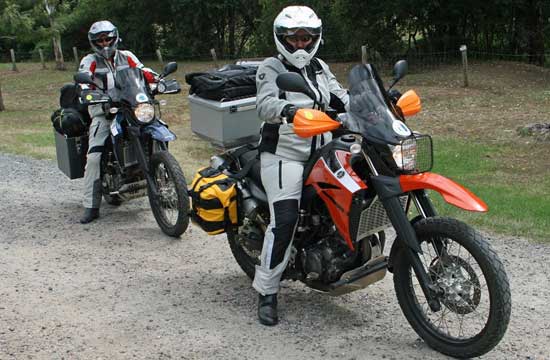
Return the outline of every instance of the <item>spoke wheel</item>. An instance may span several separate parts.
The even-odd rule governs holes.
[[[260,259],[266,226],[264,222],[259,220],[260,219],[253,220],[245,218],[241,227],[227,233],[228,240],[232,254],[239,265],[249,278],[253,280],[255,273],[255,266],[260,264]]]
[[[483,236],[465,224],[450,218],[435,217],[421,220],[414,225],[423,253],[419,255],[438,294],[442,309],[434,313],[429,306],[404,250],[396,254],[394,274],[394,284],[399,303],[407,320],[419,335],[433,348],[452,357],[465,358],[479,356],[491,350],[502,338],[508,326],[511,309],[511,300],[509,283],[502,263]]]
[[[161,151],[153,154],[151,158],[151,173],[159,195],[156,199],[149,191],[149,198],[151,207],[156,220],[163,232],[170,236],[177,237],[181,235],[187,229],[189,221],[189,198],[187,192],[187,185],[182,171],[179,165],[172,155],[166,151]]]

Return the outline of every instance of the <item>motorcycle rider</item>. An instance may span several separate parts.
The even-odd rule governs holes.
[[[303,182],[302,176],[305,163],[313,152],[331,139],[331,134],[327,133],[306,139],[298,137],[293,131],[293,118],[298,108],[313,108],[327,111],[329,107],[340,112],[345,112],[349,106],[349,96],[347,90],[341,87],[325,62],[314,57],[321,43],[322,31],[322,23],[313,10],[305,6],[290,6],[283,9],[274,20],[273,29],[278,55],[264,60],[258,69],[256,78],[257,90],[257,109],[259,116],[264,122],[262,126],[259,148],[261,163],[261,178],[269,200],[270,223],[266,231],[261,256],[261,265],[256,266],[255,277],[252,286],[259,292],[258,315],[260,323],[267,325],[274,325],[278,323],[277,306],[277,294],[281,277],[291,255],[291,245],[297,221]],[[277,75],[289,71],[301,74],[316,97],[315,101],[301,93],[281,91],[276,84]]]
[[[82,58],[78,72],[88,72],[98,86],[106,91],[113,89],[116,70],[131,67],[143,68],[144,76],[149,84],[155,81],[155,73],[145,67],[132,52],[117,49],[120,42],[118,30],[110,21],[103,20],[93,23],[88,32],[88,39],[93,52]],[[100,165],[103,146],[109,134],[111,120],[108,120],[102,104],[89,105],[88,110],[92,120],[89,130],[87,161],[84,176],[84,194],[83,205],[85,210],[80,222],[85,225],[99,217],[99,210],[102,194],[102,188],[100,176]],[[81,85],[84,89],[88,85]]]

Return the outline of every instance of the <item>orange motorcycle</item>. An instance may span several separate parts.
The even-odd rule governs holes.
[[[466,358],[482,355],[498,344],[507,329],[511,310],[510,285],[503,264],[484,236],[469,226],[455,219],[439,216],[426,191],[435,190],[450,204],[469,211],[484,212],[488,210],[485,203],[465,188],[450,179],[431,172],[433,157],[431,137],[411,131],[405,123],[405,117],[418,113],[421,107],[420,100],[414,91],[407,91],[395,103],[372,65],[357,65],[349,74],[351,111],[334,119],[319,110],[299,109],[294,119],[294,130],[299,136],[309,137],[333,130],[333,140],[317,150],[305,166],[302,200],[289,263],[283,278],[297,280],[316,290],[333,295],[339,295],[361,289],[382,279],[388,271],[393,273],[395,292],[402,311],[412,327],[432,348],[453,357]],[[242,270],[252,279],[259,260],[265,230],[269,221],[268,204],[261,180],[257,150],[250,146],[244,146],[213,157],[212,166],[228,175],[238,189],[237,205],[233,209],[235,221],[226,229],[231,250]],[[308,93],[308,88],[301,76],[295,73],[284,73],[276,79],[281,90]],[[395,76],[392,86],[406,74],[406,61],[398,61],[394,67]],[[386,240],[385,229],[395,228],[396,236],[389,251],[385,251]]]

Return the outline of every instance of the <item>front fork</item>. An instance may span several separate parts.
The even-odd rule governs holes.
[[[138,161],[145,177],[147,182],[150,193],[152,197],[155,201],[159,198],[159,193],[155,182],[152,175],[151,176],[150,168],[141,139],[141,132],[139,127],[130,126],[127,128],[130,136],[131,141],[136,152]]]
[[[402,243],[398,244],[405,252],[414,271],[424,294],[432,311],[436,312],[441,309],[441,305],[438,299],[438,293],[421,260],[419,254],[423,253],[415,231],[404,210],[399,199],[402,192],[398,178],[379,175],[371,176],[372,183],[386,211],[388,217],[395,229],[397,234],[397,238]],[[436,213],[425,193],[421,196],[413,195],[413,200],[418,202],[417,206],[429,204],[429,206],[422,207],[424,214],[421,216],[432,216]]]

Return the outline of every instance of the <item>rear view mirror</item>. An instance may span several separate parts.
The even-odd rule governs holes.
[[[176,62],[168,62],[170,63],[166,64],[161,75],[161,77],[164,77],[176,71],[178,67],[178,66]]]
[[[292,92],[297,92],[302,93],[306,95],[315,101],[316,97],[312,92],[303,78],[303,77],[296,73],[291,72],[287,72],[278,75],[276,79],[276,83],[278,87],[282,90]]]
[[[88,84],[95,85],[95,83],[93,81],[92,77],[89,73],[85,72],[79,72],[75,74],[73,78],[76,83],[83,84]]]
[[[406,60],[400,60],[395,63],[395,64],[393,69],[394,77],[393,81],[390,87],[390,89],[400,80],[405,76],[408,70],[408,64]]]

